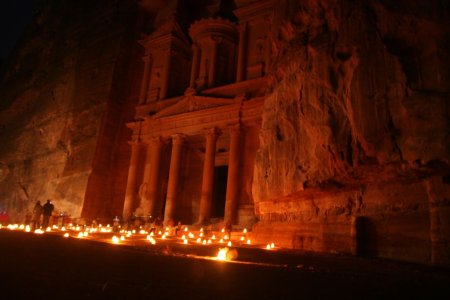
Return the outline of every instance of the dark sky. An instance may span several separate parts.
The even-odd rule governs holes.
[[[9,54],[14,48],[25,28],[27,24],[29,24],[32,18],[35,7],[38,0],[0,0],[0,60],[5,60]]]

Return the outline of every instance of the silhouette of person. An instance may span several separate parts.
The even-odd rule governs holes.
[[[32,222],[32,226],[33,224],[34,228],[39,228],[41,224],[41,217],[43,213],[43,207],[40,202],[41,201],[37,201],[33,209]]]
[[[50,218],[54,209],[54,206],[49,199],[43,206],[43,228],[47,228],[48,227]]]

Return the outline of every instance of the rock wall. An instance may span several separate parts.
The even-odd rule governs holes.
[[[292,15],[280,23],[280,30],[272,35],[272,46],[275,63],[273,68],[272,85],[265,102],[259,149],[256,160],[253,189],[256,209],[260,221],[253,231],[259,239],[268,241],[283,235],[281,243],[285,246],[318,251],[335,251],[442,264],[450,264],[449,163],[449,47],[448,4],[438,1],[316,1],[290,1]]]
[[[93,159],[97,148],[101,125],[108,110],[111,89],[117,59],[128,20],[122,11],[126,1],[120,5],[112,1],[72,1],[68,2],[48,1],[40,9],[34,23],[30,25],[21,43],[8,62],[1,78],[0,99],[0,209],[6,209],[13,220],[24,220],[37,200],[53,199],[57,211],[65,213],[73,217],[80,217],[89,177],[93,168]]]

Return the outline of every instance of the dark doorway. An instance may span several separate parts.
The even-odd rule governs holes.
[[[226,190],[227,184],[228,166],[219,166],[215,167],[214,176],[214,184],[213,201],[211,217],[214,218],[223,218],[225,209]]]
[[[356,220],[356,251],[357,255],[369,257],[376,257],[378,248],[377,241],[377,234],[376,227],[374,221],[369,218],[365,217],[358,217]]]

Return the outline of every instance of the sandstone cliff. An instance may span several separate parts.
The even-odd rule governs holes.
[[[450,256],[449,239],[450,221],[449,196],[449,129],[448,125],[450,76],[448,5],[439,1],[297,1],[290,22],[282,21],[279,31],[272,36],[275,62],[271,88],[266,99],[260,138],[260,148],[256,160],[253,190],[257,214],[261,220],[256,230],[261,237],[285,236],[283,244],[303,249],[327,251],[360,252],[394,258],[428,261],[429,257],[440,256],[448,263]]]
[[[80,216],[89,177],[93,169],[93,161],[99,136],[108,111],[112,83],[128,22],[125,1],[120,5],[112,1],[65,1],[50,1],[42,6],[33,23],[29,27],[18,48],[10,58],[1,79],[0,98],[0,209],[7,209],[13,220],[23,220],[38,199],[43,203],[47,199],[54,199],[56,210],[72,216]]]

